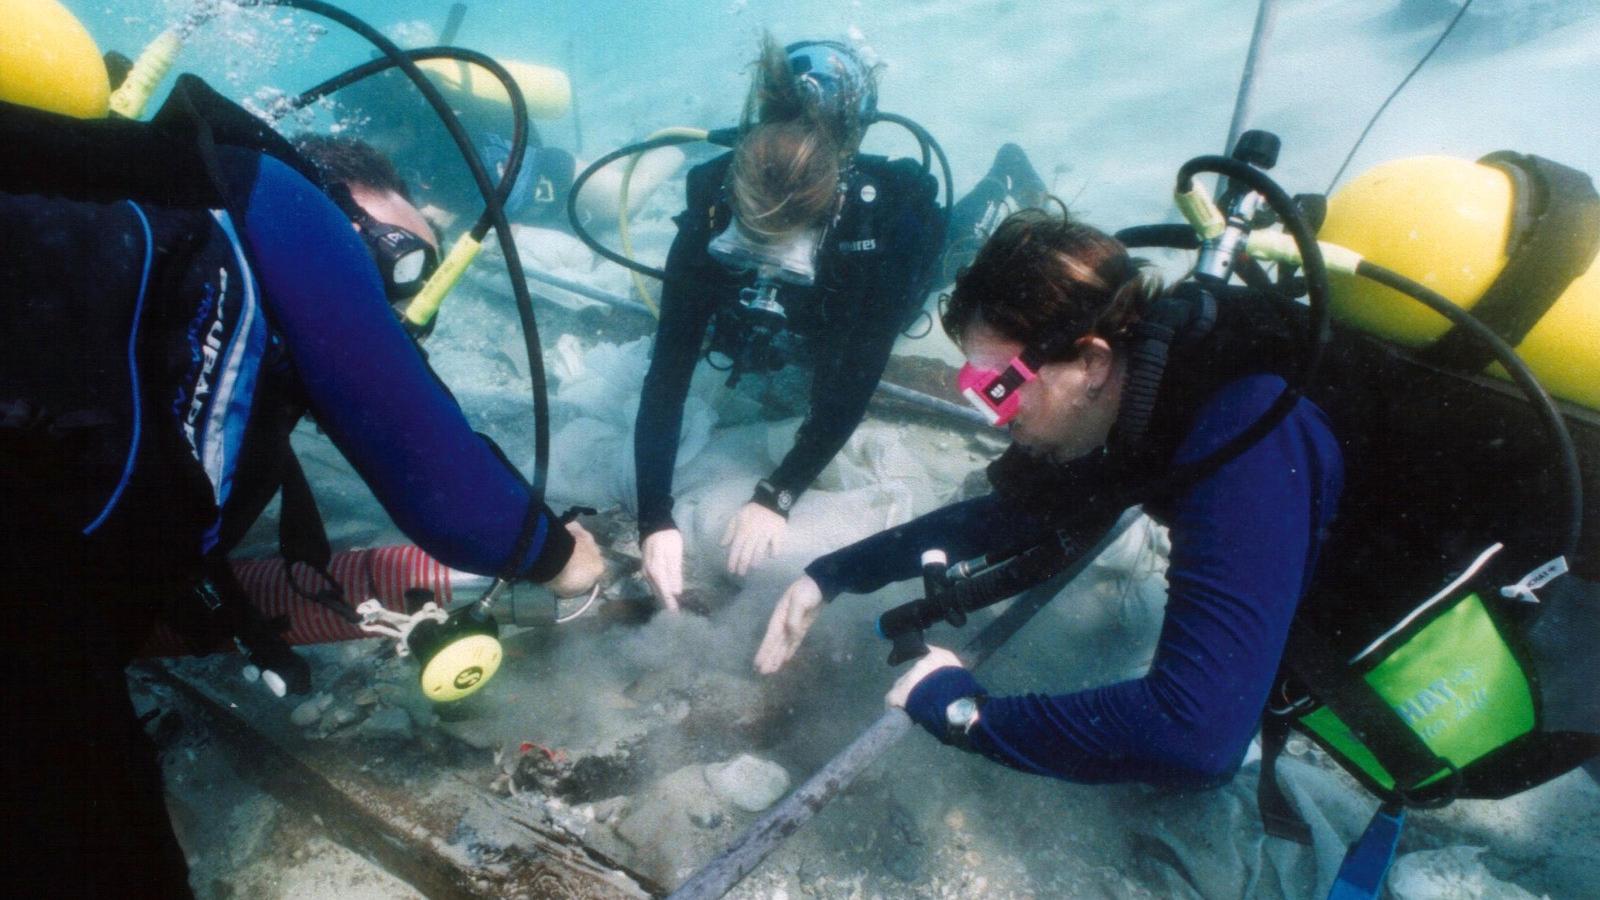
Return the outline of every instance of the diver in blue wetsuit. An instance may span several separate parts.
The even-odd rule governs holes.
[[[117,199],[100,190],[94,202],[0,187],[0,329],[16,340],[0,362],[0,578],[17,614],[6,617],[4,680],[8,710],[27,710],[28,725],[13,730],[3,765],[5,841],[11,853],[34,866],[19,890],[90,896],[186,896],[186,866],[166,818],[157,763],[129,702],[123,670],[156,620],[195,623],[201,647],[222,627],[299,691],[308,683],[272,629],[199,588],[284,480],[289,430],[307,412],[349,460],[402,530],[429,553],[455,568],[545,582],[562,595],[586,591],[603,570],[592,537],[540,507],[520,557],[512,559],[530,512],[530,487],[494,446],[473,431],[389,306],[415,292],[427,276],[435,240],[382,159],[354,144],[305,147],[345,189],[337,204],[283,160],[237,146],[215,146],[214,188],[234,200],[221,209]]]
[[[1151,669],[1143,679],[1061,696],[990,697],[951,653],[936,648],[897,683],[889,698],[943,738],[952,734],[946,711],[959,698],[980,698],[981,711],[955,728],[965,746],[1023,770],[1083,781],[1139,780],[1190,785],[1211,784],[1232,774],[1254,734],[1298,602],[1309,582],[1342,488],[1342,452],[1321,410],[1304,400],[1268,437],[1152,514],[1171,527],[1173,549],[1166,626]],[[1036,458],[1028,461],[1013,451],[1006,465],[1084,471],[1091,477],[1054,486],[1078,494],[1048,498],[1036,488],[1020,499],[998,493],[951,507],[816,560],[778,604],[755,662],[761,672],[774,672],[790,658],[826,598],[845,592],[868,592],[914,574],[921,548],[940,547],[957,560],[1024,543],[1048,529],[1050,505],[1090,507],[1096,466],[1117,421],[1127,363],[1124,335],[1154,297],[1154,285],[1119,244],[1092,228],[1030,211],[1005,222],[957,283],[945,324],[966,353],[969,371],[1003,372],[1037,334],[1069,336],[1020,391],[1010,424],[1013,439]],[[1201,458],[1257,420],[1284,384],[1275,374],[1250,374],[1222,386],[1202,402],[1170,450],[1177,461]],[[1106,509],[1098,517],[1103,528],[1119,510]]]
[[[758,671],[775,673],[791,659],[826,600],[918,576],[923,550],[942,549],[949,559],[1002,558],[1058,539],[1083,547],[1108,529],[1135,496],[1172,537],[1165,617],[1150,669],[1137,679],[1061,695],[991,696],[951,652],[934,648],[898,680],[886,697],[939,739],[1021,770],[1081,782],[1137,781],[1190,789],[1217,785],[1233,777],[1263,722],[1263,759],[1276,757],[1289,716],[1306,709],[1367,716],[1360,695],[1336,692],[1342,662],[1388,651],[1423,599],[1467,595],[1439,589],[1466,569],[1498,596],[1550,568],[1552,515],[1509,515],[1507,510],[1548,510],[1565,495],[1549,476],[1548,448],[1530,439],[1529,412],[1488,387],[1444,379],[1376,342],[1336,330],[1321,378],[1270,419],[1303,347],[1303,308],[1262,291],[1224,286],[1161,292],[1120,242],[1084,224],[1030,209],[1007,218],[956,283],[943,322],[968,359],[958,379],[1016,442],[989,470],[995,493],[948,507],[815,560],[777,603],[754,661]],[[1547,678],[1542,700],[1549,727],[1521,722],[1499,746],[1492,721],[1470,720],[1490,752],[1458,765],[1459,783],[1428,781],[1425,788],[1499,798],[1559,775],[1595,753],[1593,693],[1571,687],[1586,663],[1540,622],[1527,634]],[[1593,635],[1593,615],[1574,600],[1594,593],[1595,545],[1588,536],[1569,553],[1574,574],[1546,590],[1541,607]],[[1405,718],[1377,702],[1394,724],[1377,715],[1361,727],[1398,772],[1413,749],[1392,749]],[[1149,337],[1161,328],[1170,358],[1147,394]],[[1237,453],[1215,454],[1260,421],[1272,426]],[[1201,475],[1168,482],[1170,472],[1204,459]],[[1186,325],[1169,327],[1169,312],[1195,302]],[[1390,803],[1391,787],[1369,776],[1362,783]],[[1263,775],[1262,809],[1282,801]],[[1533,604],[1496,611],[1509,622]],[[1492,652],[1476,645],[1465,658],[1493,659]]]

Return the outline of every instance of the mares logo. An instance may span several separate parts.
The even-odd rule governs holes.
[[[203,303],[197,317],[191,325],[189,336],[192,358],[189,374],[184,381],[194,384],[186,408],[182,410],[181,425],[184,435],[192,450],[198,456],[196,424],[204,410],[207,399],[213,394],[213,376],[223,346],[227,325],[225,321],[228,275],[226,268],[219,267],[215,302]],[[212,311],[216,314],[208,326],[204,324]],[[211,300],[210,284],[206,288],[207,300]]]

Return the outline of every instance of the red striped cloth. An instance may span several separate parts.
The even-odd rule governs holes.
[[[370,636],[319,603],[296,592],[294,584],[308,594],[324,586],[323,579],[304,563],[293,566],[293,586],[290,580],[290,568],[279,558],[260,560],[233,560],[230,565],[248,595],[265,618],[286,617],[291,625],[283,636],[290,645],[313,644],[357,639]],[[432,592],[432,599],[443,608],[452,602],[448,568],[413,546],[395,546],[343,552],[332,557],[328,571],[343,589],[345,602],[353,609],[368,598],[378,598],[389,610],[408,612],[405,593],[415,587]],[[181,655],[189,650],[185,642],[166,625],[158,625],[141,655],[156,656]]]

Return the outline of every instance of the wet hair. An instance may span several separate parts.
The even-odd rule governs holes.
[[[292,142],[296,150],[319,170],[327,183],[344,185],[397,194],[408,202],[412,199],[408,188],[390,160],[373,146],[356,138],[311,134],[297,135]]]
[[[744,134],[739,143],[726,181],[731,201],[742,226],[757,235],[773,235],[823,222],[834,210],[841,168],[859,143],[865,126],[854,113],[856,101],[848,96],[826,106],[819,103],[816,94],[803,88],[793,72],[785,48],[769,33],[764,33],[743,115]]]
[[[857,114],[862,98],[854,92],[835,97],[831,103],[823,104],[816,93],[804,88],[792,69],[788,53],[770,32],[763,32],[760,54],[752,64],[753,78],[746,100],[741,124],[746,130],[762,124],[778,122],[801,121],[818,130],[825,131],[836,146],[847,152],[859,145],[867,123],[862,122]],[[876,93],[879,67],[864,67],[867,83],[853,85],[853,91]]]
[[[840,174],[838,150],[824,134],[796,120],[761,124],[739,141],[727,178],[731,203],[742,227],[757,235],[776,235],[820,223],[834,210]]]
[[[968,329],[980,321],[1006,339],[1039,348],[1053,362],[1076,357],[1075,341],[1089,334],[1116,343],[1123,339],[1161,289],[1160,280],[1115,238],[1066,214],[1054,215],[1040,209],[1024,209],[1011,215],[999,225],[969,266],[958,275],[953,292],[946,298],[941,315],[945,330],[958,344]]]

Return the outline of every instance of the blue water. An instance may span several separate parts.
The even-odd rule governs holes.
[[[1252,0],[604,0],[549,2],[472,2],[456,43],[494,55],[567,69],[576,92],[585,159],[670,125],[721,126],[736,122],[761,28],[783,39],[844,36],[869,48],[884,67],[880,106],[923,123],[949,151],[958,194],[982,177],[999,143],[1020,142],[1053,190],[1093,223],[1110,228],[1171,219],[1171,176],[1189,156],[1222,151],[1256,14]],[[962,896],[1153,895],[1307,896],[1316,877],[1308,863],[1279,863],[1285,885],[1259,884],[1247,877],[1269,852],[1252,845],[1254,800],[1240,784],[1205,798],[1152,796],[1140,789],[1049,785],[956,756],[916,734],[854,799],[818,821],[809,849],[869,860],[867,893],[917,897],[928,883]],[[1385,159],[1422,153],[1477,157],[1502,148],[1537,153],[1600,176],[1600,0],[1478,0],[1459,28],[1373,130],[1346,177]],[[1284,141],[1276,176],[1291,192],[1322,191],[1374,109],[1428,48],[1458,6],[1448,0],[1298,0],[1282,3],[1259,65],[1250,126],[1276,131]],[[279,10],[227,10],[195,35],[179,63],[238,100],[260,106],[276,92],[293,93],[370,57],[368,46],[325,22]],[[490,266],[457,291],[434,340],[435,363],[471,413],[521,461],[527,442],[525,382],[490,371],[485,360],[496,354],[515,370],[514,325]],[[995,678],[1010,689],[1068,688],[1127,675],[1122,654],[1061,652],[1113,638],[1135,660],[1159,618],[1159,580],[1144,572],[1135,588],[1155,598],[1056,609],[1010,647]],[[1588,782],[1562,796],[1455,814],[1449,825],[1492,849],[1496,871],[1533,870],[1535,892],[1596,883],[1585,867],[1600,833],[1600,801]],[[617,654],[611,634],[569,641],[548,680],[572,697],[637,675],[636,667],[693,663],[746,676],[755,632],[776,593],[752,580],[745,593],[753,606],[711,628],[698,619],[634,638]],[[862,627],[874,611],[869,603],[825,614],[810,649],[831,652],[815,677],[833,708],[818,722],[813,766],[875,715],[891,676]],[[190,7],[188,3],[70,2],[101,44],[132,54]],[[311,468],[336,541],[384,538],[386,518],[352,476]],[[432,43],[443,26],[450,3],[360,1],[343,5],[408,46]],[[561,428],[628,400],[564,404],[557,397],[555,459],[584,459],[592,485],[598,453]],[[848,897],[852,871],[812,869],[783,857],[758,880],[765,892],[804,881]],[[681,205],[681,182],[660,193],[638,238],[643,254],[660,254],[672,230],[663,217]],[[1337,791],[1326,814],[1341,829],[1364,815],[1362,794]],[[575,149],[578,123],[572,115],[536,123],[548,144]],[[907,154],[914,149],[904,135],[885,127],[869,136],[868,150]],[[1572,829],[1570,865],[1544,849],[1563,815]],[[852,827],[868,821],[871,841],[921,840],[903,856],[860,841]],[[600,266],[591,277],[617,293],[630,289],[618,274]],[[1182,879],[1160,860],[1183,858]],[[771,572],[768,588],[792,578]]]

